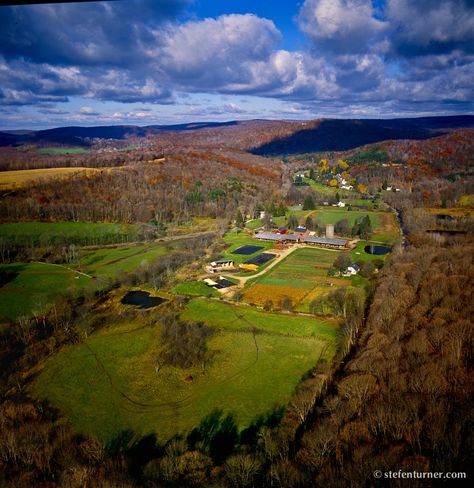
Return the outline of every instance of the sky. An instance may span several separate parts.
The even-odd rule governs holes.
[[[69,125],[168,124],[201,121],[245,120],[257,118],[303,120],[324,117],[347,118],[383,118],[474,113],[474,0],[119,0],[103,2],[11,6],[0,6],[0,129],[38,129]]]

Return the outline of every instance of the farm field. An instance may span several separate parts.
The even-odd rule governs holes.
[[[183,295],[196,296],[216,297],[220,296],[219,292],[215,289],[206,285],[203,281],[187,281],[189,282],[184,282],[177,285],[172,288],[172,292]]]
[[[156,433],[160,441],[165,441],[178,433],[189,431],[216,408],[234,414],[240,429],[251,424],[258,416],[269,412],[278,406],[286,405],[302,375],[315,365],[322,352],[324,358],[330,360],[334,352],[337,325],[330,321],[319,321],[314,318],[263,313],[249,308],[200,298],[192,300],[183,314],[185,318],[203,321],[216,330],[207,344],[214,357],[206,368],[177,369],[166,365],[157,371],[154,366],[156,355],[160,348],[159,339],[160,327],[158,323],[143,328],[143,319],[118,323],[89,337],[85,343],[66,347],[46,362],[32,389],[34,395],[46,399],[58,407],[71,419],[74,429],[78,432],[92,432],[107,442],[113,440],[122,430],[129,429],[139,434]],[[190,374],[194,378],[191,383],[182,380]]]
[[[80,222],[40,222],[31,221],[27,222],[11,223],[0,224],[0,238],[12,242],[25,243],[31,246],[40,246],[45,243],[52,244],[67,244],[74,243],[80,245],[94,245],[105,244],[135,240],[137,237],[138,226],[130,224],[98,223]]]
[[[37,262],[0,265],[0,271],[6,278],[6,282],[0,289],[0,320],[6,321],[10,320],[14,321],[23,316],[30,316],[36,313],[45,313],[60,296],[73,296],[85,289],[97,290],[102,288],[121,275],[135,270],[141,266],[145,266],[168,253],[170,248],[168,244],[154,243],[152,244],[142,244],[113,248],[105,248],[94,251],[83,251],[79,265],[64,266]]]
[[[372,227],[375,231],[378,226],[380,226],[381,220],[380,213],[365,211],[359,211],[355,210],[349,211],[345,208],[341,209],[332,207],[325,207],[325,208],[312,211],[310,216],[314,220],[316,220],[323,224],[334,224],[343,219],[347,219],[352,227],[358,218],[367,216],[368,214],[371,221]]]
[[[4,284],[0,289],[0,321],[14,321],[21,317],[45,313],[54,302],[61,296],[73,295],[77,291],[89,286],[95,286],[90,278],[59,266],[41,263],[15,263],[17,264],[0,265],[0,273],[7,279],[2,280]]]
[[[351,285],[353,278],[328,277],[327,272],[337,257],[339,253],[331,250],[307,248],[301,248],[294,251],[268,272],[252,281],[248,288],[244,290],[243,298],[245,302],[263,306],[269,299],[274,307],[280,308],[283,298],[290,298],[296,311],[309,312],[309,305],[312,300],[335,289],[335,287]]]
[[[38,169],[22,170],[6,171],[0,172],[0,190],[4,190],[17,188],[40,182],[42,180],[56,178],[65,178],[84,173],[88,174],[92,174],[103,170],[99,168],[77,167],[63,167],[61,168],[52,168]]]

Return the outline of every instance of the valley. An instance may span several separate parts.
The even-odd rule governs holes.
[[[433,347],[441,347],[440,331],[431,330],[425,341],[423,329],[402,333],[401,316],[393,315],[397,307],[410,306],[412,281],[424,279],[407,260],[424,260],[438,252],[440,261],[472,247],[473,211],[470,201],[472,183],[467,179],[452,183],[440,168],[435,185],[413,176],[433,171],[432,162],[419,161],[406,170],[378,160],[379,146],[345,151],[261,156],[234,149],[201,146],[202,140],[214,141],[216,128],[195,129],[196,146],[192,148],[193,132],[186,134],[188,146],[168,146],[159,162],[151,164],[153,144],[162,147],[174,134],[130,140],[115,167],[109,153],[58,146],[44,150],[31,146],[15,149],[28,157],[27,169],[47,159],[51,172],[64,167],[64,157],[75,158],[71,173],[48,179],[21,179],[20,184],[5,188],[0,206],[0,315],[5,371],[4,390],[15,419],[19,405],[46,409],[54,420],[45,427],[53,431],[66,424],[71,439],[90,438],[112,456],[127,455],[148,439],[162,450],[154,457],[164,464],[172,458],[169,448],[181,443],[182,456],[198,452],[217,467],[248,451],[259,457],[258,438],[267,435],[294,467],[304,473],[314,462],[309,440],[329,421],[347,428],[378,394],[386,395],[384,364],[396,368],[387,349],[389,338],[399,329],[393,348],[406,347],[421,360],[425,352],[434,361]],[[430,307],[417,311],[415,307],[405,313],[424,324],[431,324]],[[246,125],[225,127],[226,137],[246,137]],[[446,277],[454,293],[461,293],[453,281],[467,279],[454,262],[459,275]],[[326,401],[343,402],[352,419],[346,420],[338,407],[324,406]],[[367,371],[362,358],[373,353],[376,358]],[[87,161],[95,161],[90,173],[77,171]],[[4,168],[5,182],[21,170]],[[463,343],[468,337],[466,328],[456,336]],[[323,481],[328,474],[319,466],[317,476]],[[440,371],[433,388],[443,388]],[[405,297],[398,305],[390,304],[394,297]],[[379,339],[385,360],[378,357]],[[442,238],[449,231],[460,234]],[[450,164],[440,159],[438,167]],[[373,446],[379,442],[374,432]]]

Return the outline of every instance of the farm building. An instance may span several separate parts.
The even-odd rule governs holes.
[[[343,239],[331,238],[312,236],[308,236],[300,240],[306,244],[314,245],[333,248],[344,248],[348,247],[348,241]]]
[[[337,248],[343,248],[347,247],[348,241],[341,239],[327,238],[312,236],[303,237],[299,235],[295,234],[277,234],[270,232],[260,232],[255,235],[255,239],[263,240],[287,243],[289,242],[302,243],[320,246],[324,247]]]
[[[229,270],[234,268],[234,261],[232,260],[218,260],[211,262],[209,266],[205,269],[209,272],[212,273],[216,273],[225,270]]]

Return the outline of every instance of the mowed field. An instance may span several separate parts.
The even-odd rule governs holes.
[[[352,284],[352,278],[333,278],[327,276],[328,270],[336,259],[339,253],[331,250],[311,248],[301,248],[295,250],[267,273],[255,279],[249,287],[244,291],[243,298],[245,302],[263,306],[269,299],[274,307],[280,307],[281,301],[288,296],[297,311],[308,312],[311,300],[332,290],[337,286],[348,286]]]
[[[37,183],[43,180],[52,179],[64,178],[82,174],[91,174],[102,171],[104,169],[83,167],[64,167],[60,168],[52,168],[38,169],[22,170],[6,171],[0,172],[0,190],[4,190],[17,188]]]
[[[155,368],[157,355],[160,349],[159,313],[147,312],[148,327],[143,325],[145,315],[139,313],[134,321],[118,322],[89,337],[85,343],[66,347],[46,362],[32,389],[34,395],[48,400],[68,416],[77,432],[91,432],[108,442],[121,431],[129,429],[140,434],[155,432],[160,441],[165,441],[178,433],[189,431],[216,408],[234,414],[240,429],[250,425],[258,416],[269,412],[278,406],[286,405],[303,374],[313,367],[321,354],[329,361],[334,353],[338,325],[332,320],[323,321],[316,318],[265,313],[245,306],[235,306],[215,300],[198,298],[191,301],[182,315],[185,319],[201,320],[214,329],[214,335],[207,341],[212,359],[205,368],[197,367],[184,370],[168,366]],[[193,378],[192,382],[183,381],[190,374]],[[156,316],[156,322],[149,319]]]
[[[66,296],[75,296],[85,289],[97,290],[102,288],[123,274],[131,272],[142,266],[146,266],[169,253],[171,248],[169,244],[153,243],[99,249],[94,251],[83,251],[79,263],[66,266],[43,263],[20,263],[4,265],[0,265],[0,272],[5,278],[0,289],[0,321],[14,321],[23,316],[27,317],[37,314],[46,313],[57,299]]]
[[[138,226],[131,224],[101,223],[79,222],[43,222],[29,221],[24,222],[0,224],[0,238],[13,243],[26,243],[30,246],[40,246],[46,244],[66,244],[73,243],[83,245],[93,245],[114,243],[122,241],[126,242],[137,238]]]
[[[92,286],[92,280],[86,276],[53,264],[37,263],[14,263],[16,264],[0,265],[0,272],[3,284],[0,289],[0,321],[14,321],[21,317],[29,317],[45,313],[55,301],[64,296],[73,295],[88,286]]]

